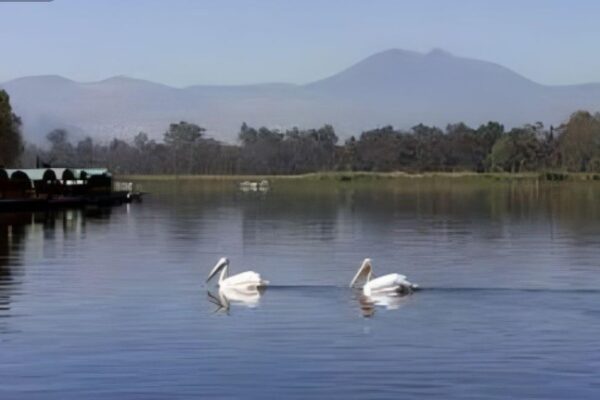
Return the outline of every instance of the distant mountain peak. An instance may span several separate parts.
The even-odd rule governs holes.
[[[380,56],[418,56],[423,54],[416,51],[409,50],[396,48],[391,48],[386,50],[385,50],[375,53],[369,57],[366,58],[368,58]]]
[[[439,48],[433,48],[433,49],[429,51],[426,55],[428,56],[437,57],[453,57],[455,56],[451,53],[443,49]]]
[[[91,87],[105,87],[116,88],[122,90],[126,88],[151,88],[149,87],[161,88],[167,90],[175,90],[175,88],[164,84],[151,81],[143,79],[131,77],[126,75],[117,75],[98,81],[94,82],[84,83],[82,84]]]
[[[57,74],[50,74],[46,75],[36,75],[17,78],[10,82],[15,82],[26,81],[39,83],[52,84],[76,84],[77,82]]]
[[[368,63],[378,62],[379,63],[389,62],[389,63],[406,61],[404,60],[417,59],[423,57],[423,54],[415,51],[394,48],[378,52],[359,61],[353,65],[358,65]]]
[[[144,83],[156,85],[164,85],[159,83],[158,83],[138,78],[132,77],[125,75],[116,75],[96,82],[91,82],[99,84],[106,83],[127,84],[134,83]]]
[[[120,82],[137,81],[138,79],[130,77],[126,75],[116,75],[99,81],[98,83],[109,82]]]
[[[393,48],[385,50],[376,53],[362,60],[364,61],[373,60],[388,60],[423,59],[429,57],[435,57],[456,58],[455,55],[441,48],[432,48],[428,53],[423,53],[415,51],[396,48]]]

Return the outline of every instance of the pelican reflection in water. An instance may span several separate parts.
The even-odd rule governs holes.
[[[370,317],[374,315],[377,307],[382,307],[388,310],[395,310],[404,306],[411,299],[408,293],[397,293],[393,295],[385,294],[373,294],[370,296],[366,296],[361,292],[358,293],[356,298],[358,301],[361,312],[364,317]]]
[[[207,293],[209,301],[218,307],[217,311],[223,311],[228,312],[232,305],[240,306],[250,308],[254,308],[258,306],[261,296],[264,292],[265,288],[263,287],[252,289],[243,289],[232,287],[220,287],[216,296],[209,290]]]

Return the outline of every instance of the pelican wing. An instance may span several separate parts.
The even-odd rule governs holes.
[[[367,285],[371,291],[381,291],[396,290],[399,286],[410,285],[405,276],[400,274],[392,273],[374,279],[367,283]]]
[[[230,286],[264,286],[267,282],[261,279],[261,275],[253,271],[247,271],[228,277],[223,283],[223,285]]]

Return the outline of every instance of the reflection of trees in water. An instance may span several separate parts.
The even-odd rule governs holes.
[[[538,225],[553,236],[557,231],[566,230],[572,237],[581,238],[588,235],[590,229],[598,231],[599,227],[596,223],[600,217],[600,184],[593,182],[579,182],[545,183],[530,182],[526,183],[513,182],[498,188],[490,189],[486,203],[488,204],[490,219],[510,223],[518,222]]]
[[[84,233],[86,220],[99,222],[107,221],[110,216],[110,209],[99,209],[97,210],[68,210],[46,213],[0,213],[0,313],[10,309],[11,296],[22,282],[24,274],[23,265],[23,257],[27,248],[43,244],[45,240],[55,240],[57,235],[62,234],[64,238]]]
[[[581,228],[592,225],[600,218],[600,184],[593,182],[578,183],[574,182],[555,184],[531,181],[521,182],[454,182],[446,180],[441,182],[417,180],[411,181],[398,180],[394,181],[353,185],[348,185],[344,196],[338,196],[339,205],[344,211],[346,219],[358,219],[366,226],[372,225],[374,229],[393,222],[426,231],[430,229],[450,230],[455,234],[465,233],[478,234],[484,228],[486,235],[502,235],[506,225],[520,222],[537,223],[550,230],[556,224],[557,228],[568,229],[575,235],[586,231]]]
[[[10,297],[16,286],[21,283],[22,273],[21,266],[19,262],[19,257],[22,250],[25,233],[24,225],[30,223],[31,219],[31,215],[14,213],[8,214],[0,214],[0,312],[10,309]]]
[[[240,204],[243,213],[242,228],[244,241],[268,243],[278,240],[282,234],[292,235],[296,238],[321,241],[330,241],[335,239],[337,234],[338,213],[343,202],[343,191],[334,190],[322,191],[314,190],[310,184],[302,190],[294,190],[284,187],[262,194],[257,192],[238,195],[245,198]]]
[[[272,181],[272,190],[267,193],[241,193],[234,182],[205,182],[183,181],[177,184],[165,184],[166,187],[154,188],[169,205],[173,227],[178,232],[194,232],[197,236],[205,228],[215,229],[215,220],[237,217],[236,213],[241,213],[242,240],[263,243],[279,239],[281,234],[294,235],[301,239],[328,241],[334,240],[340,229],[340,223],[360,224],[362,230],[377,229],[393,224],[420,233],[427,233],[433,230],[452,233],[457,236],[470,234],[498,237],[505,234],[506,226],[517,222],[538,223],[543,229],[566,228],[577,234],[581,227],[599,219],[600,211],[600,184],[596,182],[540,183],[534,180],[518,181],[489,181],[478,178],[474,180],[448,179],[397,179],[346,183],[342,182]],[[177,240],[198,239],[189,235],[172,237]]]
[[[139,235],[150,240],[163,240],[167,246],[196,246],[199,241],[220,237],[227,238],[227,249],[238,247],[242,244],[268,244],[285,242],[304,241],[308,243],[362,240],[377,243],[385,234],[393,245],[401,245],[408,239],[420,236],[426,240],[432,235],[439,238],[451,236],[459,243],[468,242],[474,237],[496,239],[523,232],[526,226],[537,232],[549,232],[567,229],[575,236],[581,234],[581,227],[598,220],[600,216],[600,186],[599,182],[571,183],[538,183],[532,180],[522,181],[494,181],[481,178],[469,179],[438,179],[419,178],[351,182],[274,180],[268,193],[240,193],[236,181],[204,182],[191,180],[176,182],[144,183],[144,189],[152,192],[153,217],[165,220],[160,232],[140,229]]]
[[[152,191],[152,201],[154,202],[153,217],[161,219],[165,225],[161,225],[161,231],[158,238],[156,232],[140,230],[139,235],[150,240],[156,240],[165,241],[168,247],[174,247],[187,246],[194,247],[202,235],[216,235],[214,223],[218,210],[228,204],[232,196],[232,183],[225,185],[219,182],[211,182],[207,183],[182,180],[183,181],[153,182],[144,185],[144,190]],[[185,253],[181,257],[188,257]]]
[[[274,190],[266,193],[256,192],[244,193],[238,190],[237,182],[202,182],[181,180],[177,182],[146,184],[143,189],[153,192],[152,200],[156,206],[157,218],[165,218],[167,225],[163,228],[170,233],[164,236],[164,240],[173,241],[173,245],[180,246],[182,242],[189,242],[193,247],[202,236],[225,236],[235,240],[268,242],[282,233],[303,235],[321,240],[330,240],[335,237],[335,225],[338,209],[338,193],[324,193],[314,192],[308,189],[300,194],[286,190]],[[148,231],[140,234],[152,235]]]

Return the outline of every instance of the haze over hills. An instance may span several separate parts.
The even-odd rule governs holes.
[[[561,86],[541,85],[497,64],[455,56],[441,50],[434,50],[426,54],[393,49],[375,54],[330,77],[303,85],[279,83],[233,86],[193,86],[185,88],[175,88],[153,82],[124,77],[116,77],[94,83],[81,83],[57,76],[38,76],[21,78],[0,84],[10,95],[15,112],[23,118],[26,139],[40,143],[47,133],[54,128],[66,128],[75,136],[89,135],[95,138],[131,137],[142,130],[159,139],[170,123],[182,120],[196,123],[206,128],[209,136],[226,141],[234,141],[242,121],[254,126],[309,128],[331,123],[342,138],[365,130],[390,124],[404,129],[421,123],[444,126],[448,123],[462,121],[473,126],[493,120],[512,126],[541,121],[547,124],[560,124],[576,109],[600,110],[600,84]]]

